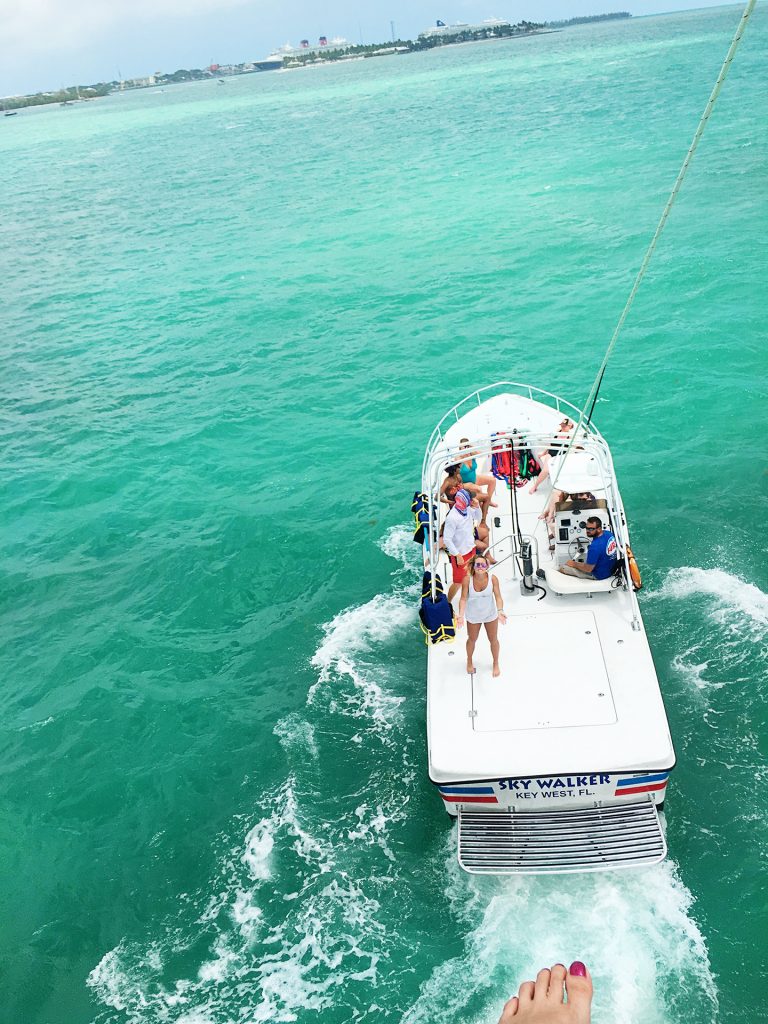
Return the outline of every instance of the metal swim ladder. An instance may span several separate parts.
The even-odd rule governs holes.
[[[660,862],[666,855],[666,842],[655,803],[651,799],[638,802],[569,810],[518,812],[507,810],[480,811],[471,806],[460,806],[458,814],[458,861],[465,871],[478,874],[559,873],[591,871],[646,866]]]

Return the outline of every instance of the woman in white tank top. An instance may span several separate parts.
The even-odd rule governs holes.
[[[469,571],[463,580],[457,625],[458,629],[463,627],[465,618],[467,626],[467,672],[471,674],[475,672],[473,656],[476,643],[483,624],[489,639],[493,661],[493,677],[500,677],[498,629],[499,622],[506,623],[498,579],[489,575],[489,562],[487,556],[476,554],[469,563]]]

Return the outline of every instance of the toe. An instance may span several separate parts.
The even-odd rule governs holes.
[[[517,996],[513,996],[505,1004],[498,1024],[507,1024],[517,1013],[519,1001]]]
[[[523,1004],[529,1003],[533,1000],[535,988],[534,982],[530,981],[526,981],[520,985],[518,994],[520,1003]]]
[[[566,967],[562,964],[558,963],[552,966],[550,974],[550,980],[548,994],[549,998],[554,1002],[560,1003],[564,1002],[564,984],[566,977]]]
[[[590,1017],[590,1009],[593,993],[591,976],[583,963],[577,961],[571,964],[565,980],[565,985],[569,1007],[573,1008],[574,1013],[573,1020],[579,1024],[588,1024]]]
[[[541,999],[546,998],[549,988],[551,971],[546,968],[538,972],[535,985],[535,999]]]

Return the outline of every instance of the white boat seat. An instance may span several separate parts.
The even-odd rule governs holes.
[[[559,572],[555,567],[546,567],[545,572],[547,584],[553,592],[560,594],[577,594],[601,592],[609,592],[613,589],[614,577],[603,580],[597,580],[585,577],[581,579]]]

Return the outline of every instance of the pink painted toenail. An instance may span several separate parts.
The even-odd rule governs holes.
[[[581,961],[574,961],[569,968],[569,974],[573,976],[586,977],[587,973],[586,966]]]

